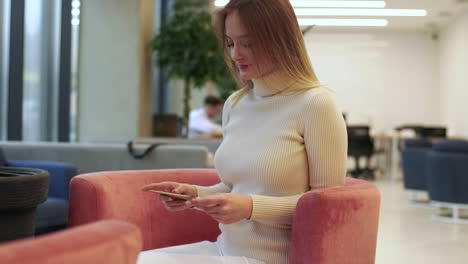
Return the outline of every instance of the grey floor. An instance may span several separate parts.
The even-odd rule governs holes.
[[[379,225],[379,233],[376,258],[376,264],[448,264],[468,264],[468,224],[451,224],[433,221],[431,217],[435,209],[409,204],[409,194],[404,191],[401,182],[393,182],[386,180],[380,180],[375,183],[381,191],[382,197],[380,220]]]

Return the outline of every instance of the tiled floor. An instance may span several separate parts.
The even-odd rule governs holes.
[[[409,196],[403,189],[402,182],[393,183],[383,180],[375,182],[382,194],[382,199],[376,260],[376,264],[468,264],[468,224],[450,224],[432,221],[431,216],[434,209],[414,206],[409,203]]]

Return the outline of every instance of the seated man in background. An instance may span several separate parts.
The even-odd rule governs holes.
[[[215,96],[210,95],[205,98],[204,103],[204,107],[191,111],[190,115],[189,124],[189,131],[188,136],[189,138],[210,137],[222,137],[222,130],[221,125],[214,122],[213,120],[221,113],[222,109],[222,103],[220,99]]]

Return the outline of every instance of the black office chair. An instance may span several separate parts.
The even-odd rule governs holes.
[[[403,130],[413,130],[417,138],[445,138],[447,137],[446,133],[447,131],[446,127],[438,126],[433,126],[413,125],[403,125],[396,128],[397,131],[400,132]]]
[[[354,159],[355,164],[355,168],[349,172],[350,176],[355,178],[359,178],[373,180],[375,179],[374,169],[370,167],[370,162],[372,157],[374,153],[374,144],[373,140],[370,136],[369,131],[369,126],[347,126],[348,138],[348,155]],[[362,156],[366,158],[366,166],[363,168],[360,167],[359,160]]]
[[[447,132],[445,127],[424,127],[421,134],[422,134],[421,136],[425,138],[447,138]]]

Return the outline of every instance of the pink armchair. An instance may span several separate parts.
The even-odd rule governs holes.
[[[36,237],[27,239],[16,240],[11,242],[0,244],[0,262],[11,264],[72,264],[95,263],[130,264],[134,264],[142,247],[142,239],[140,231],[135,225],[115,220],[106,220],[83,226]]]
[[[199,210],[188,210],[175,213],[167,212],[154,194],[140,191],[140,187],[146,184],[168,180],[207,186],[220,182],[217,173],[212,169],[173,169],[171,170],[123,171],[93,173],[76,176],[71,183],[69,224],[73,226],[108,218],[121,219],[138,225],[143,232],[143,249],[146,250],[207,240],[214,241],[220,232],[215,221]],[[317,190],[307,193],[300,199],[294,216],[290,250],[290,263],[345,264],[374,264],[375,256],[380,200],[380,192],[371,182],[348,178],[344,187]]]

